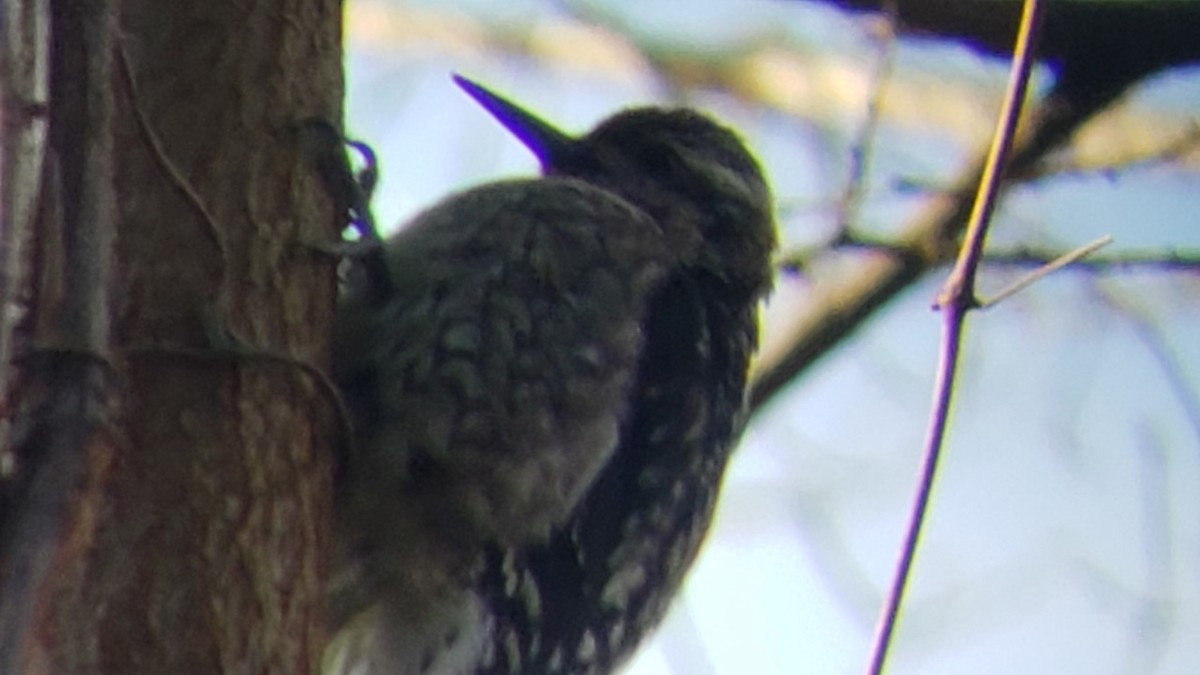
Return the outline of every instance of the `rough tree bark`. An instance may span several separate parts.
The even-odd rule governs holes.
[[[339,237],[338,214],[293,126],[311,116],[341,123],[341,3],[332,0],[239,2],[130,0],[53,0],[7,0],[5,31],[26,30],[19,55],[6,39],[5,74],[41,51],[48,56],[48,98],[35,101],[37,88],[4,87],[5,137],[48,124],[44,144],[5,145],[3,330],[14,359],[4,378],[6,435],[0,460],[0,673],[314,673],[323,641],[322,602],[330,502],[330,449],[339,435],[335,401],[320,375],[326,367],[336,261],[318,249]],[[13,177],[31,169],[40,177],[35,209],[9,208]],[[48,17],[46,32],[16,17]]]

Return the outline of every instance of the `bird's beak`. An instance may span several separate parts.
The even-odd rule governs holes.
[[[453,78],[456,84],[465,91],[497,119],[527,147],[539,160],[544,171],[548,170],[562,159],[574,143],[574,139],[515,104],[495,94],[478,84],[454,73]]]

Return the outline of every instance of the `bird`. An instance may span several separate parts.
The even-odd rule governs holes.
[[[770,190],[757,161],[733,130],[689,108],[642,107],[621,111],[576,138],[474,82],[455,75],[455,82],[530,149],[542,165],[541,177],[495,181],[447,196],[382,243],[385,290],[350,287],[339,300],[333,328],[333,377],[352,419],[353,441],[339,465],[335,488],[335,562],[328,595],[332,638],[324,656],[324,672],[446,675],[608,673],[621,665],[661,620],[704,540],[732,449],[745,425],[748,369],[758,338],[758,305],[770,292],[776,239]]]

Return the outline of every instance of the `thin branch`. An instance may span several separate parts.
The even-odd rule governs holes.
[[[1185,253],[1173,250],[1166,250],[1162,252],[1129,252],[1112,254],[1101,256],[1093,256],[1073,261],[1073,266],[1101,272],[1131,270],[1152,269],[1162,271],[1195,272],[1200,271],[1200,253]],[[1012,251],[990,252],[985,255],[985,262],[992,265],[1035,266],[1044,265],[1056,259],[1060,254],[1024,247]]]
[[[856,132],[850,149],[845,186],[837,204],[838,233],[848,232],[856,221],[865,191],[870,165],[870,151],[878,131],[883,98],[893,70],[897,29],[894,3],[889,2],[884,16],[875,32],[876,51],[868,76],[870,95],[868,99],[864,118]]]
[[[974,287],[991,216],[1025,96],[1032,65],[1032,44],[1040,19],[1039,0],[1025,0],[1009,83],[1000,120],[984,169],[978,194],[958,261],[937,299],[937,305],[945,312],[943,336],[934,394],[934,404],[909,525],[892,584],[881,614],[867,672],[876,675],[882,672],[892,639],[928,507],[946,429],[966,314],[977,305]]]
[[[1200,272],[1200,250],[1180,250],[1170,246],[1155,250],[1129,251],[1104,255],[1093,255],[1095,249],[1088,248],[1084,257],[1079,257],[1080,250],[1066,252],[1042,249],[1035,246],[1022,245],[1003,250],[990,250],[985,252],[983,261],[986,265],[1020,267],[1043,267],[1069,255],[1072,266],[1095,272],[1114,272],[1149,269],[1167,272]],[[778,265],[785,270],[803,268],[808,261],[827,251],[857,251],[892,256],[909,256],[919,254],[910,245],[893,238],[882,238],[850,232],[840,242],[823,244],[821,249],[808,249],[798,254],[785,254]]]
[[[1037,281],[1054,272],[1078,261],[1113,242],[1112,236],[1107,235],[1064,254],[1021,277],[997,293],[990,299],[980,301],[978,307],[983,308],[988,308],[1019,292]]]

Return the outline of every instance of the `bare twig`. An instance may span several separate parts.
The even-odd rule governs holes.
[[[1097,250],[1107,244],[1107,237],[1102,245],[1099,239],[1080,248],[1067,252],[1034,246],[1022,245],[1002,250],[985,251],[983,262],[989,265],[1032,268],[1038,268],[1053,264],[1061,268],[1064,257],[1069,265],[1095,272],[1114,272],[1150,269],[1167,272],[1200,272],[1200,251],[1171,247],[1153,248],[1136,251],[1125,251],[1103,255],[1094,255]],[[877,237],[850,232],[840,241],[823,245],[822,250],[844,250],[870,252],[891,256],[915,255],[911,246],[891,237]],[[811,250],[795,255],[785,254],[779,265],[784,269],[802,267],[807,258],[818,254]],[[981,304],[988,305],[996,303],[994,298]]]
[[[1117,271],[1151,269],[1168,272],[1193,272],[1200,271],[1200,252],[1182,252],[1172,249],[1166,249],[1160,252],[1125,252],[1099,256],[1093,255],[1086,258],[1073,261],[1073,265],[1096,271]],[[985,256],[985,263],[996,265],[1033,266],[1044,265],[1056,259],[1059,254],[1025,247],[1010,251],[988,252]]]
[[[1040,18],[1039,0],[1025,0],[1010,79],[1000,120],[984,168],[978,193],[958,260],[936,300],[936,306],[944,311],[943,336],[934,395],[934,404],[908,529],[892,583],[880,617],[867,672],[876,675],[882,672],[892,638],[926,514],[946,429],[966,314],[977,305],[974,287],[989,224],[1024,99],[1032,65],[1032,43]]]
[[[874,34],[876,50],[869,73],[869,95],[864,118],[855,134],[849,155],[846,182],[837,204],[838,233],[849,232],[856,220],[865,190],[870,164],[870,151],[878,130],[881,106],[893,68],[897,29],[895,4],[889,1],[887,9]]]
[[[1044,277],[1093,253],[1113,241],[1112,236],[1107,235],[1074,250],[1068,252],[1043,265],[1018,279],[997,293],[990,299],[979,301],[978,308],[988,308],[1015,294]]]

